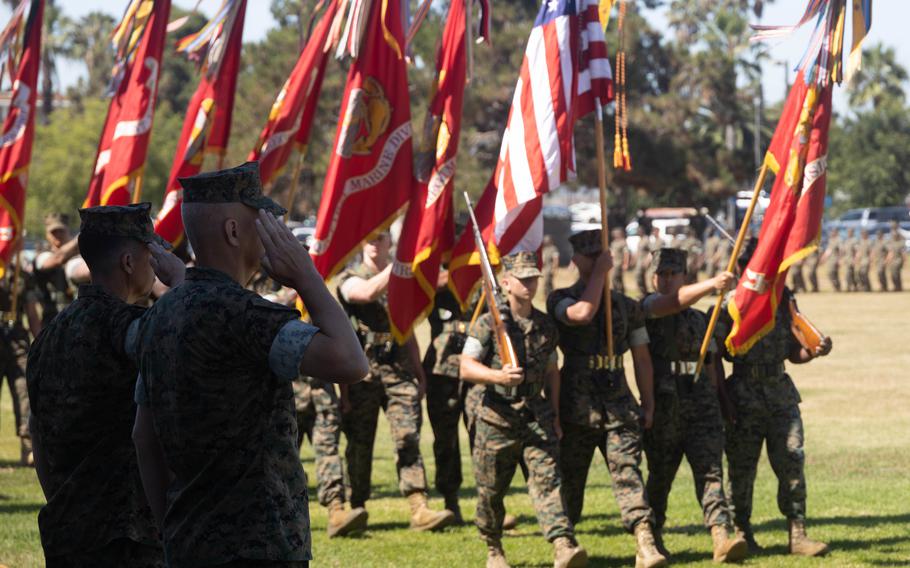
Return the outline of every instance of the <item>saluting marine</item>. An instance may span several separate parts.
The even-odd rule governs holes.
[[[701,298],[713,292],[724,293],[733,283],[733,275],[725,271],[708,280],[685,286],[687,265],[685,250],[664,248],[659,251],[654,285],[656,292],[643,299],[642,306],[646,317],[655,386],[655,412],[653,427],[644,434],[644,447],[648,460],[647,494],[656,516],[655,534],[662,553],[669,555],[662,543],[670,490],[684,455],[693,471],[696,496],[702,508],[704,524],[710,530],[713,542],[713,559],[717,562],[737,562],[745,557],[748,547],[742,536],[731,538],[732,518],[723,487],[723,425],[717,390],[718,381],[711,358],[696,377],[700,347],[708,326],[705,314],[691,307]]]
[[[119,207],[97,207],[81,210],[82,228],[78,242],[92,275],[92,284],[81,286],[76,300],[50,321],[32,346],[28,362],[28,382],[32,407],[31,423],[38,477],[48,502],[37,516],[47,566],[134,566],[138,568],[164,566],[165,560],[154,519],[142,488],[136,454],[131,438],[136,409],[133,398],[138,370],[127,351],[127,335],[146,310],[134,304],[148,296],[155,281],[154,267],[165,284],[176,285],[183,279],[184,265],[175,257],[165,252],[166,243],[153,233],[149,203]]]
[[[557,290],[548,298],[547,311],[557,324],[564,361],[561,371],[560,415],[564,434],[560,446],[560,460],[563,477],[563,492],[570,520],[575,523],[581,520],[587,474],[596,448],[607,461],[624,528],[637,536],[636,566],[649,568],[666,565],[666,559],[657,549],[653,533],[654,515],[646,497],[645,486],[640,468],[642,427],[650,429],[654,407],[652,372],[644,315],[638,302],[612,291],[612,322],[615,353],[611,361],[608,353],[605,314],[603,303],[605,278],[612,265],[611,252],[601,250],[601,230],[590,230],[573,235],[570,240],[574,250],[573,262],[579,270],[579,280],[571,287]],[[622,362],[625,351],[631,351],[641,403],[636,402],[627,384]]]
[[[482,315],[470,333],[461,356],[460,371],[463,379],[485,385],[484,394],[477,419],[473,458],[478,497],[476,523],[488,547],[488,568],[508,567],[502,545],[502,525],[505,514],[503,500],[520,461],[527,465],[529,493],[545,538],[554,544],[555,568],[575,568],[587,565],[587,554],[575,541],[574,528],[565,511],[561,491],[561,477],[558,463],[560,430],[559,413],[560,382],[556,351],[558,333],[551,319],[532,305],[540,275],[535,254],[526,252],[503,257],[503,287],[508,294],[507,314],[511,316],[507,331],[514,345],[519,366],[503,366],[497,349],[491,314]]]
[[[369,367],[347,317],[331,295],[305,249],[276,216],[287,212],[263,194],[257,162],[235,168],[179,179],[184,191],[182,213],[187,237],[196,255],[196,266],[187,270],[185,282],[164,295],[143,317],[127,345],[139,361],[140,377],[136,386],[137,413],[134,436],[145,492],[161,529],[166,558],[170,567],[221,566],[305,566],[312,557],[306,478],[299,457],[292,383],[300,374],[348,384],[362,379]],[[302,322],[298,310],[271,302],[244,287],[261,267],[279,284],[295,289],[313,323]]]

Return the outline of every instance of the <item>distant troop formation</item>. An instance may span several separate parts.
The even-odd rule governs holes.
[[[306,478],[298,456],[305,437],[314,446],[317,501],[328,510],[328,536],[341,537],[368,530],[374,446],[380,410],[390,426],[400,494],[407,500],[411,530],[435,531],[464,522],[459,422],[465,423],[477,493],[475,524],[487,549],[487,567],[507,567],[508,531],[517,521],[505,511],[504,498],[517,469],[523,476],[543,535],[552,545],[556,568],[586,566],[583,524],[587,475],[598,452],[609,473],[623,528],[633,537],[636,567],[666,566],[673,558],[664,541],[671,487],[683,458],[689,462],[714,562],[736,562],[759,550],[751,517],[756,468],[764,445],[778,481],[777,505],[788,522],[790,554],[818,556],[828,547],[806,536],[807,493],[800,396],[784,364],[804,364],[831,351],[831,339],[807,347],[792,329],[788,302],[780,302],[774,329],[745,354],[730,356],[723,343],[733,324],[724,308],[703,366],[697,361],[710,316],[692,307],[699,299],[733,289],[737,276],[725,270],[730,244],[713,236],[703,242],[693,233],[676,248],[661,247],[642,231],[636,252],[629,251],[619,230],[604,250],[600,231],[584,231],[570,237],[578,281],[557,290],[552,280],[559,261],[552,239],[545,243],[542,262],[534,252],[503,256],[497,310],[487,311],[479,293],[460,306],[442,273],[430,318],[431,340],[423,356],[415,338],[398,345],[391,333],[386,296],[392,267],[391,236],[382,232],[363,245],[362,257],[338,275],[334,297],[314,268],[307,251],[277,218],[285,212],[262,193],[256,164],[183,179],[185,232],[196,256],[188,269],[152,231],[148,204],[83,209],[78,239],[71,238],[63,216],[47,217],[48,248],[4,295],[10,317],[3,334],[4,372],[10,384],[25,463],[34,463],[47,500],[38,521],[48,566],[305,566],[312,557]],[[864,236],[852,249],[832,236],[818,261],[863,257],[903,263],[903,250]],[[433,508],[420,442],[423,398],[434,436],[435,486],[444,508]],[[643,297],[634,300],[622,290],[627,269]],[[741,271],[755,248],[753,239],[737,261]],[[544,279],[545,312],[532,303]],[[504,359],[500,324],[515,352]],[[603,302],[606,278],[612,278],[609,306]],[[87,279],[74,296],[68,283]]]

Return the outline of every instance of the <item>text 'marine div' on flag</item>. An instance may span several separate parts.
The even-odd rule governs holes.
[[[725,342],[730,353],[735,355],[747,352],[774,327],[778,308],[783,294],[789,267],[816,250],[820,239],[826,184],[828,134],[831,117],[832,82],[826,80],[821,86],[813,81],[809,85],[801,71],[792,87],[764,162],[775,175],[769,206],[764,215],[757,248],[747,266],[728,305],[728,310],[733,320],[733,327]]]
[[[98,149],[84,207],[103,205],[122,205],[140,199],[142,173],[150,137],[166,30],[171,0],[130,0],[123,19],[114,30],[113,42],[117,55],[111,86],[113,94]]]
[[[497,164],[491,180],[477,204],[476,216],[493,262],[502,254],[538,250],[542,240],[543,226],[541,216],[543,195],[575,177],[574,126],[578,119],[590,112],[602,109],[612,98],[612,75],[596,0],[543,0],[530,35],[517,82]],[[464,308],[480,277],[479,262],[470,225],[462,234],[453,250],[450,266],[450,287]]]
[[[225,0],[216,15],[197,33],[183,38],[178,45],[178,50],[202,61],[199,84],[188,106],[167,184],[163,206],[155,221],[155,231],[163,238],[175,245],[183,238],[183,225],[181,212],[182,190],[177,178],[194,176],[201,171],[206,153],[224,155],[229,139],[241,50],[246,0]]]
[[[436,80],[416,161],[417,180],[415,196],[411,201],[406,214],[389,283],[388,298],[391,329],[397,341],[403,343],[411,336],[414,326],[422,320],[433,306],[440,269],[444,256],[450,252],[454,240],[453,195],[456,158],[459,142],[464,96],[467,78],[466,40],[467,22],[466,0],[453,0],[450,4],[436,63]]]
[[[3,124],[3,129],[0,135],[0,278],[4,274],[21,236],[27,181],[34,135],[35,110],[39,69],[44,0],[24,0],[5,32],[9,31],[11,35],[3,34],[11,43],[18,39],[15,28],[24,24],[21,49],[11,44],[7,46],[12,55],[7,63],[13,81],[10,108]],[[26,20],[24,10],[27,5],[28,11]]]
[[[352,255],[358,251],[360,244],[387,229],[413,195],[412,138],[403,33],[399,0],[371,0],[363,49],[352,64],[343,97],[339,122],[324,185],[311,252],[315,266],[325,279],[338,272]]]
[[[329,53],[327,42],[338,10],[338,1],[330,1],[321,19],[311,34],[292,71],[276,98],[270,110],[267,122],[255,146],[248,157],[247,161],[259,161],[261,178],[264,185],[271,183],[287,162],[296,142],[300,151],[304,152],[315,115]]]

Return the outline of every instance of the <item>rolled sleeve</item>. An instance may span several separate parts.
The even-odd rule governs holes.
[[[649,344],[650,340],[646,327],[639,327],[632,330],[630,336],[629,345],[632,347]]]
[[[486,354],[486,350],[481,342],[476,338],[472,337],[468,337],[465,342],[462,352],[462,354],[476,360],[483,360]]]
[[[290,320],[279,331],[272,342],[268,357],[270,369],[278,377],[284,380],[292,381],[299,376],[301,363],[305,353],[313,337],[319,332],[319,328],[299,320]]]

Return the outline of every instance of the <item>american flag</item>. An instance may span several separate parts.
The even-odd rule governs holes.
[[[526,217],[518,214],[518,208],[573,178],[575,173],[574,126],[578,119],[612,101],[612,76],[603,30],[600,25],[597,0],[543,0],[531,33],[521,67],[493,181],[497,191],[495,211],[496,234],[502,234],[513,219]]]
[[[543,234],[542,205],[543,195],[573,177],[575,169],[574,128],[576,120],[612,101],[612,75],[596,0],[543,0],[524,55],[496,168],[476,207],[476,214],[484,240],[491,245],[494,263],[499,256],[521,251],[537,251],[541,245]],[[472,231],[469,226],[461,235],[453,250],[449,267],[450,287],[464,307],[480,276]]]

